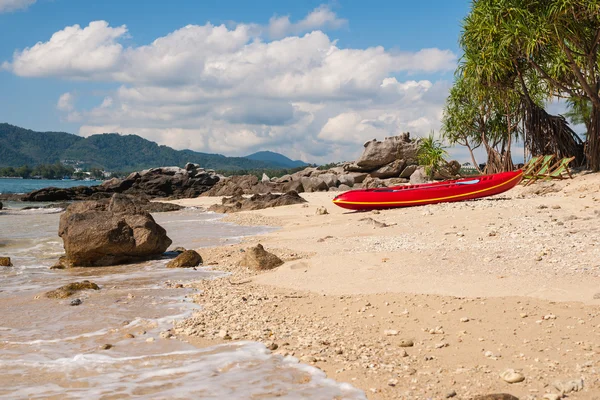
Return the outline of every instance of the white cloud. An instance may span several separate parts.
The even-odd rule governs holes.
[[[25,9],[34,4],[37,0],[0,0],[0,13],[16,11],[17,10],[21,10]]]
[[[61,98],[58,106],[70,117],[82,120],[81,135],[105,132],[134,133],[168,146],[243,156],[259,149],[279,151],[292,157],[317,162],[355,158],[360,152],[364,141],[409,130],[417,136],[438,128],[444,99],[449,87],[449,82],[415,81],[398,81],[401,73],[415,73],[421,76],[454,70],[457,57],[449,50],[425,49],[415,52],[391,52],[379,46],[361,49],[343,48],[322,31],[316,30],[306,34],[286,36],[277,40],[265,41],[256,25],[238,24],[230,27],[207,24],[186,26],[143,46],[124,47],[121,40],[128,34],[126,26],[114,27],[103,21],[95,21],[86,27],[72,26],[55,33],[50,39],[15,53],[12,61],[4,66],[16,75],[113,82],[118,85],[117,89],[97,100],[98,107],[86,110],[76,110],[73,101]],[[327,8],[322,6],[310,13],[306,18],[279,31],[288,34],[325,26],[338,27],[342,22]]]
[[[57,103],[57,109],[61,111],[65,111],[69,112],[74,110],[74,96],[72,93],[68,92],[61,95]]]
[[[114,28],[109,27],[107,21],[93,21],[84,30],[78,25],[71,26],[57,32],[45,43],[39,42],[30,48],[15,52],[12,65],[10,67],[17,75],[30,77],[53,76],[77,79],[89,79],[100,78],[105,73],[115,67],[122,55],[122,46],[115,41],[127,32],[126,26]]]
[[[339,29],[347,24],[347,20],[339,18],[327,5],[321,5],[315,9],[303,19],[295,23],[290,22],[289,16],[283,16],[279,17],[275,16],[270,19],[268,28],[269,36],[275,39],[283,38],[289,35],[297,35],[317,29]]]

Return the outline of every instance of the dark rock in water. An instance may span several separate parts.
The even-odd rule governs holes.
[[[504,393],[499,393],[501,394],[491,394],[476,396],[472,399],[475,400],[519,400],[518,398],[512,395]]]
[[[299,196],[297,192],[291,191],[284,194],[263,194],[265,195],[256,194],[249,198],[246,198],[242,196],[235,196],[228,198],[222,198],[222,205],[214,205],[209,208],[210,211],[225,213],[229,213],[248,210],[255,210],[280,206],[306,203],[306,200]]]
[[[0,266],[5,267],[12,267],[13,265],[11,261],[10,257],[0,257]]]
[[[99,286],[96,284],[87,280],[83,280],[85,281],[71,283],[58,288],[58,289],[48,292],[44,295],[48,298],[60,299],[64,299],[71,296],[76,293],[83,290],[100,290]]]
[[[219,177],[212,171],[206,171],[195,164],[187,164],[185,169],[177,167],[164,167],[135,172],[123,179],[114,178],[96,186],[80,186],[72,188],[46,188],[34,191],[22,197],[22,201],[62,201],[96,199],[108,198],[114,193],[123,193],[140,197],[153,198],[159,197],[186,198],[196,197],[207,191],[219,181]]]
[[[0,200],[7,201],[21,201],[24,196],[23,194],[3,193],[5,194],[0,194]]]
[[[84,266],[104,266],[143,261],[160,256],[173,243],[168,237],[164,228],[157,224],[151,215],[126,196],[121,194],[115,194],[108,202],[90,201],[74,203],[68,207],[65,213],[61,215],[58,235],[63,239],[66,256],[61,259],[61,264],[67,267]]]
[[[242,259],[239,264],[242,266],[248,267],[255,270],[269,270],[277,267],[285,263],[280,258],[273,254],[265,250],[261,243],[256,246],[246,250]]]
[[[180,254],[174,259],[167,264],[167,268],[192,268],[197,266],[203,262],[202,257],[196,251],[192,250],[186,250]]]
[[[82,300],[77,298],[77,299],[72,300],[70,303],[71,306],[77,306],[82,304]]]

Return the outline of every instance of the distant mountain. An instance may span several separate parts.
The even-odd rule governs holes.
[[[136,135],[123,135],[112,133],[93,135],[86,138],[63,132],[37,132],[0,122],[0,167],[18,167],[24,165],[52,164],[60,161],[69,160],[78,161],[83,166],[100,168],[110,171],[131,171],[162,166],[182,166],[188,162],[196,163],[205,168],[223,170],[238,170],[283,168],[279,162],[241,157],[228,157],[218,154],[211,154],[185,150],[178,151],[166,146],[159,145]],[[289,161],[286,157],[278,155]]]
[[[285,168],[294,168],[298,167],[307,166],[308,164],[302,161],[298,160],[292,160],[285,156],[281,154],[269,151],[260,151],[244,157],[253,160],[266,162],[278,167]]]

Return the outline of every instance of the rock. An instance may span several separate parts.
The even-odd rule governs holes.
[[[352,190],[352,187],[342,184],[337,188],[339,192],[340,191],[347,191]]]
[[[114,346],[111,344],[103,344],[105,345],[101,345],[100,348],[102,350],[108,350],[112,348]]]
[[[244,175],[240,176],[235,176],[224,178],[218,182],[210,189],[202,194],[202,196],[232,196],[249,193],[252,187],[258,184],[259,181],[257,177],[253,175]]]
[[[269,252],[268,253],[260,243],[257,246],[250,248],[245,251],[243,259],[240,261],[240,265],[248,267],[255,270],[269,270],[277,267],[285,263],[280,258],[273,254]]]
[[[457,394],[458,393],[454,390],[451,390],[451,391],[447,393],[445,397],[448,398],[452,398],[456,396]]]
[[[355,182],[354,176],[351,174],[343,174],[338,176],[338,178],[339,186],[344,185],[348,186],[349,187],[353,186]],[[366,173],[365,176],[366,178]]]
[[[413,184],[419,184],[428,182],[428,178],[424,167],[418,167],[413,173],[410,177],[410,183]]]
[[[573,379],[575,380],[561,381],[557,381],[553,383],[553,386],[563,394],[567,394],[571,392],[577,392],[583,390],[584,384],[583,379]]]
[[[77,299],[72,300],[70,303],[71,306],[77,306],[82,304],[82,300],[77,298]]]
[[[180,254],[174,259],[167,263],[167,268],[190,268],[195,267],[203,263],[202,257],[196,251],[192,250],[186,250]]]
[[[416,163],[417,153],[419,142],[410,140],[410,133],[406,133],[399,136],[387,137],[381,142],[375,139],[364,144],[365,149],[362,154],[356,162],[356,166],[372,170],[376,169],[392,162],[398,159],[403,159],[408,164],[412,164]]]
[[[381,180],[378,178],[374,178],[370,176],[369,176],[362,182],[362,186],[364,189],[375,188],[380,188],[385,187],[385,183]]]
[[[416,171],[419,166],[417,165],[407,165],[403,170],[400,175],[400,178],[410,178],[411,175]]]
[[[0,266],[3,267],[12,267],[13,265],[10,257],[0,257]]]
[[[150,198],[159,197],[187,198],[196,197],[212,188],[221,179],[212,172],[206,171],[195,164],[187,163],[185,169],[174,167],[160,167],[133,173],[124,179],[113,178],[97,186],[80,186],[72,188],[46,188],[34,191],[22,197],[23,201],[60,201],[108,198],[114,193],[121,193]]]
[[[270,179],[264,172],[261,179],[261,182],[266,183],[272,182],[271,181]]]
[[[438,179],[438,180],[454,178],[458,177],[461,168],[461,164],[456,160],[452,160],[445,165],[440,168],[435,174],[434,179]]]
[[[287,174],[275,179],[277,180],[274,181],[277,183],[285,183],[290,182],[293,180],[291,175]]]
[[[397,336],[399,332],[396,330],[384,330],[384,335],[387,336]]]
[[[518,398],[512,395],[504,393],[500,393],[498,394],[493,394],[481,395],[473,397],[473,400],[519,400]]]
[[[499,376],[505,381],[512,384],[513,383],[518,383],[524,381],[525,379],[524,375],[519,372],[518,372],[513,369],[506,369],[506,370],[500,373]]]
[[[244,197],[240,195],[222,199],[222,205],[214,205],[209,208],[210,211],[225,213],[230,213],[248,210],[255,210],[274,207],[297,204],[306,203],[306,200],[299,196],[297,192],[291,191],[284,194],[263,194],[265,195],[256,194],[249,198]]]
[[[400,177],[401,172],[404,170],[406,163],[403,159],[397,159],[390,163],[381,167],[370,173],[370,176],[377,178],[383,179],[396,177]]]
[[[401,339],[398,344],[400,348],[401,347],[413,347],[414,345],[414,344],[413,340],[409,339]]]
[[[354,184],[361,183],[370,175],[368,173],[356,172],[352,172],[347,174],[347,175],[351,176],[354,180]]]
[[[325,183],[329,188],[333,187],[337,187],[339,183],[338,177],[336,174],[330,173],[324,173],[326,174],[322,174],[317,177],[325,182]]]
[[[319,177],[303,177],[299,180],[301,182],[305,192],[327,191],[329,187],[327,183]]]
[[[326,208],[324,207],[318,207],[316,210],[316,215],[325,215],[329,214]]]
[[[164,228],[157,224],[149,213],[141,210],[125,195],[115,194],[108,203],[92,201],[71,204],[60,218],[59,231],[59,236],[63,239],[66,256],[63,260],[62,264],[68,267],[79,266],[104,266],[143,261],[159,256],[171,245],[172,241],[168,237]]]
[[[46,298],[64,299],[80,291],[85,290],[100,290],[97,284],[94,283],[87,280],[83,280],[85,281],[71,283],[58,288],[52,291],[45,293]]]
[[[298,193],[304,192],[305,191],[301,181],[297,180],[298,181],[290,181],[284,184],[282,190],[282,191],[288,193],[286,192],[294,191]]]

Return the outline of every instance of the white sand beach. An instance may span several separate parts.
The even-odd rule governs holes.
[[[259,340],[278,353],[292,355],[324,370],[331,379],[348,382],[364,390],[372,399],[468,397],[491,393],[510,393],[522,399],[557,394],[567,381],[583,379],[583,390],[570,390],[569,399],[600,398],[600,254],[598,224],[600,216],[600,174],[580,174],[573,180],[542,182],[526,187],[520,186],[495,198],[374,212],[349,212],[330,203],[336,192],[301,194],[309,203],[228,215],[225,219],[240,224],[280,226],[280,230],[246,239],[242,244],[200,250],[206,264],[231,272],[231,277],[193,284],[202,290],[195,300],[204,307],[177,329],[205,344],[235,340]],[[238,265],[244,249],[259,243],[286,261],[284,265],[267,272],[254,272]],[[181,205],[207,207],[221,198],[202,197],[175,201]],[[509,368],[524,376],[523,382],[508,383],[498,375]],[[318,216],[316,209],[325,206],[330,213]]]

